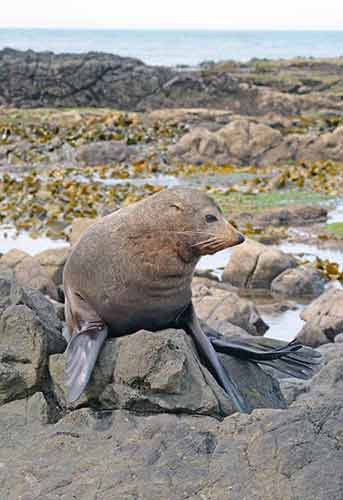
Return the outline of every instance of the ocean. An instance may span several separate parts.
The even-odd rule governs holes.
[[[132,30],[26,29],[0,28],[0,48],[9,47],[23,50],[28,49],[39,51],[53,51],[58,53],[71,52],[77,53],[91,51],[100,51],[137,58],[148,64],[173,66],[180,65],[194,66],[205,61],[218,61],[230,59],[240,61],[246,61],[252,58],[287,58],[300,56],[304,57],[332,57],[343,56],[343,31],[223,31],[189,30]]]

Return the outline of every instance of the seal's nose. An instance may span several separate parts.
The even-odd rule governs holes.
[[[244,238],[243,234],[239,233],[238,240],[238,244],[242,244],[245,240],[245,236]]]

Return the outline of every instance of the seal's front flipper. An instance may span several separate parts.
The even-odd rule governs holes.
[[[72,338],[67,348],[65,370],[65,383],[68,392],[67,397],[67,402],[73,402],[78,399],[86,387],[90,378],[101,348],[108,334],[108,328],[102,323],[97,322],[95,323],[86,323]]]
[[[236,384],[229,376],[221,362],[214,348],[209,340],[204,333],[194,310],[193,304],[185,311],[180,319],[180,323],[187,333],[191,335],[195,343],[197,349],[202,360],[222,388],[223,388],[230,398],[238,411],[248,413],[250,409],[243,395]]]

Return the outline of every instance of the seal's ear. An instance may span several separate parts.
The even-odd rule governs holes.
[[[170,206],[178,211],[184,211],[184,207],[181,202],[174,202],[174,203],[170,205]]]

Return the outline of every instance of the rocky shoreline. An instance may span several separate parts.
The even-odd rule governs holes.
[[[244,115],[260,115],[270,112],[277,112],[285,116],[299,114],[316,108],[328,112],[342,110],[342,60],[293,60],[276,63],[261,60],[243,64],[231,62],[205,65],[199,69],[181,71],[163,66],[149,66],[138,60],[104,53],[68,54],[56,54],[49,52],[19,51],[8,48],[0,51],[0,105],[18,107],[109,107],[130,111],[141,111],[164,108],[201,107],[229,110]]]
[[[223,500],[342,500],[343,494],[341,467],[342,460],[343,208],[343,59],[254,60],[247,63],[228,62],[181,70],[146,65],[135,59],[92,53],[83,55],[24,52],[7,49],[0,51],[0,498],[6,500],[113,500]],[[292,339],[296,334],[303,344],[317,348],[324,360],[312,380],[296,380],[223,355],[226,369],[241,380],[241,388],[253,412],[247,416],[234,413],[231,402],[200,362],[191,341],[183,331],[142,332],[106,343],[87,393],[72,406],[66,402],[63,375],[65,347],[63,269],[71,247],[94,219],[174,184],[195,187],[208,191],[249,240],[243,245],[204,263],[193,280],[193,298],[198,315],[224,336],[256,336],[267,344],[270,331],[279,338]]]
[[[56,500],[61,498],[144,499],[221,499],[231,495],[238,500],[249,497],[259,500],[273,499],[338,500],[343,494],[339,465],[342,459],[341,404],[342,375],[341,371],[343,317],[342,312],[343,290],[325,291],[303,314],[312,333],[321,330],[323,363],[312,380],[302,381],[284,378],[278,380],[258,366],[222,356],[225,366],[241,383],[240,387],[254,411],[249,415],[235,414],[231,402],[198,360],[194,347],[185,333],[173,330],[155,333],[141,331],[133,336],[107,342],[85,395],[75,404],[67,405],[64,395],[63,373],[65,341],[62,334],[63,310],[63,294],[55,301],[45,283],[60,289],[63,260],[53,251],[34,258],[12,251],[0,258],[0,301],[2,313],[0,323],[0,492],[5,500],[24,498]],[[197,313],[225,335],[263,335],[267,328],[253,303],[237,296],[238,289],[228,282],[219,284],[205,278],[194,278],[193,293]],[[266,276],[277,269],[272,258],[263,267]],[[31,268],[42,278],[34,282],[46,295],[33,287]],[[307,335],[299,334],[306,343]]]

